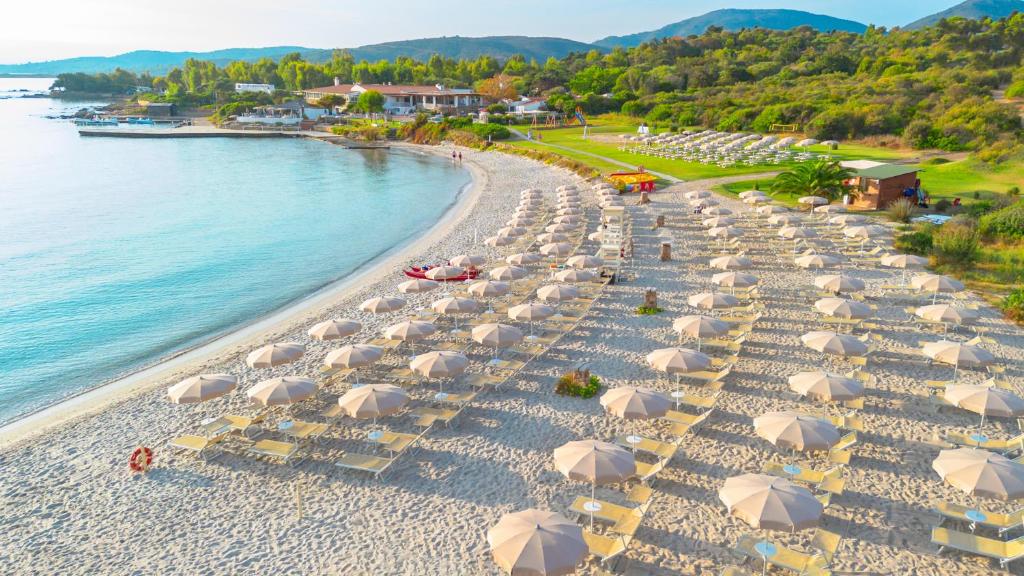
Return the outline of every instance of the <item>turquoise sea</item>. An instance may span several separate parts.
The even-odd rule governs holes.
[[[0,423],[103,382],[271,312],[342,277],[391,248],[425,231],[452,205],[471,176],[445,160],[401,151],[355,151],[307,140],[161,139],[80,138],[71,122],[45,117],[72,113],[85,103],[26,97],[22,89],[43,91],[50,79],[0,79]]]

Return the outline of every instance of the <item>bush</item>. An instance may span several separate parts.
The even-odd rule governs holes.
[[[926,223],[917,226],[911,231],[900,235],[895,238],[894,245],[897,250],[907,253],[923,256],[929,255],[932,249],[934,232],[937,227],[931,224]]]
[[[586,382],[580,382],[575,373],[570,373],[562,376],[557,382],[555,392],[560,395],[567,396],[573,396],[583,398],[590,398],[596,395],[600,389],[600,379],[592,374]]]
[[[483,139],[503,140],[509,138],[511,134],[508,128],[498,124],[489,123],[485,124],[474,124],[468,127],[471,132]]]
[[[886,211],[886,216],[893,222],[909,223],[917,212],[917,205],[912,199],[903,197],[889,204]]]
[[[1016,186],[1014,186],[1009,189],[1008,188],[1007,194],[1010,196],[1019,196],[1020,194],[1020,187]]]
[[[508,108],[504,104],[500,103],[495,103],[486,107],[486,111],[491,114],[502,114],[507,112]]]
[[[979,231],[987,237],[1004,240],[1019,240],[1024,238],[1024,201],[1019,201],[1009,206],[982,216],[979,223]]]
[[[1016,322],[1024,322],[1024,288],[1017,288],[1005,297],[1000,303],[1000,307],[1006,317]]]
[[[659,313],[663,311],[663,309],[659,307],[640,306],[636,310],[637,315],[654,315]]]
[[[979,233],[973,221],[968,218],[956,217],[940,227],[939,234],[933,235],[933,252],[937,263],[941,265],[949,265],[960,268],[966,267],[974,263],[979,257]]]
[[[934,205],[934,207],[937,212],[943,213],[951,208],[952,204],[948,199],[943,198],[937,201]]]

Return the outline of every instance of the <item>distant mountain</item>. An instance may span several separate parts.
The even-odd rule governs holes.
[[[710,12],[701,16],[690,18],[665,26],[657,30],[622,36],[611,36],[597,41],[593,44],[610,48],[618,46],[628,47],[635,46],[652,39],[703,34],[710,26],[719,26],[729,31],[758,27],[767,29],[784,30],[802,26],[809,26],[820,31],[844,31],[860,33],[867,29],[866,25],[853,21],[796,10],[776,9],[722,9]]]
[[[918,29],[936,24],[943,19],[955,17],[961,17],[969,19],[983,19],[987,17],[994,19],[1001,19],[1011,15],[1014,11],[1024,13],[1024,1],[1020,0],[968,0],[950,8],[908,24],[905,28],[910,29]]]
[[[474,58],[486,54],[503,60],[517,53],[542,62],[551,56],[561,58],[572,52],[584,52],[597,48],[592,45],[567,39],[517,36],[502,36],[473,38],[456,36],[402,41],[370,45],[349,49],[356,60],[392,60],[400,55],[424,61],[434,54],[452,58]],[[141,50],[110,57],[84,57],[23,64],[0,65],[0,74],[44,74],[53,75],[63,72],[109,72],[117,68],[138,72],[148,71],[154,74],[162,74],[190,58],[209,60],[221,66],[235,60],[254,61],[264,57],[276,59],[287,53],[298,52],[307,60],[318,63],[330,58],[332,50],[290,46],[260,48],[235,48],[206,52],[172,52]]]

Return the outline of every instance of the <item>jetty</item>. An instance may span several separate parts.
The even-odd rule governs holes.
[[[121,128],[95,127],[82,127],[77,130],[81,137],[132,138],[305,138],[318,140],[352,149],[386,149],[390,147],[387,142],[369,142],[357,141],[330,133],[312,130],[278,129],[257,129],[248,130],[219,128],[212,126],[182,126],[171,128],[136,126]]]

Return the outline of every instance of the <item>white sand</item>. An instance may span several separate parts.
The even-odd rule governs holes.
[[[297,365],[264,371],[249,371],[241,361],[254,342],[234,344],[228,353],[164,379],[157,387],[0,453],[0,564],[9,573],[116,574],[496,574],[483,534],[503,513],[533,506],[566,513],[574,497],[589,491],[584,485],[569,482],[553,469],[550,451],[568,440],[611,437],[623,424],[603,415],[598,402],[553,395],[555,378],[583,361],[610,386],[633,384],[669,387],[642,363],[647,351],[675,343],[670,320],[689,311],[685,296],[708,288],[706,240],[688,217],[677,193],[698,186],[684,184],[658,195],[650,208],[632,208],[637,253],[634,282],[611,286],[582,323],[545,356],[528,366],[510,386],[479,398],[457,428],[433,430],[418,450],[382,482],[338,470],[329,462],[343,450],[357,449],[366,423],[345,419],[294,469],[225,453],[208,464],[163,448],[168,437],[195,431],[199,421],[227,410],[246,411],[243,394],[195,406],[173,406],[164,401],[162,386],[188,373],[225,370],[241,374],[244,388],[269,375],[311,373],[333,343],[315,343]],[[727,515],[716,494],[725,477],[760,470],[763,460],[782,457],[754,435],[750,418],[772,409],[810,407],[787,392],[786,376],[822,365],[819,356],[801,347],[798,336],[821,325],[809,309],[814,299],[794,292],[814,277],[763,246],[754,255],[768,311],[749,340],[708,425],[687,440],[667,471],[657,479],[654,506],[616,570],[632,574],[712,574],[736,560],[728,550],[750,528]],[[927,511],[931,500],[972,501],[943,483],[929,468],[938,450],[922,443],[939,430],[967,430],[977,418],[954,411],[937,413],[918,395],[921,380],[947,377],[949,369],[924,365],[914,347],[918,339],[939,339],[896,322],[905,304],[877,298],[885,341],[868,370],[880,378],[862,411],[867,429],[850,465],[847,491],[828,508],[825,526],[846,536],[834,562],[840,574],[988,574],[996,571],[988,561],[949,552],[938,558],[927,539],[937,516]],[[466,152],[489,175],[476,203],[457,229],[421,252],[438,259],[468,250],[474,226],[487,235],[507,219],[523,187],[552,188],[575,178],[520,158]],[[368,322],[362,337],[374,336],[387,321],[354,312],[357,303],[370,295],[391,293],[402,277],[394,274],[257,340],[307,339],[303,331],[318,318],[352,316]],[[985,308],[983,321],[1000,344],[989,348],[1006,364],[1011,381],[1018,377],[1022,333]],[[662,263],[656,257],[660,236],[650,228],[658,212],[685,226],[673,229],[675,262]],[[157,447],[157,467],[144,477],[127,473],[126,457],[139,441]],[[633,314],[645,287],[657,288],[664,313],[652,317]],[[851,272],[875,286],[899,274],[867,268]],[[643,422],[630,425],[647,434],[666,434],[664,425]],[[304,516],[298,520],[293,487],[301,486]],[[805,545],[810,533],[773,537]],[[408,427],[408,417],[395,417],[388,427]],[[617,498],[614,487],[597,489],[600,497]],[[591,561],[580,573],[595,574],[597,565]],[[313,410],[299,410],[297,416],[315,418]]]

